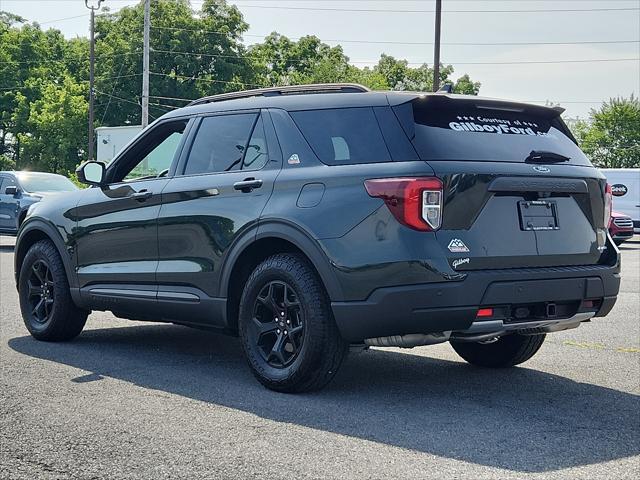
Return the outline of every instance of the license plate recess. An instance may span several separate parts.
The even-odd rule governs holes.
[[[557,209],[557,205],[554,201],[538,200],[532,201],[519,201],[518,206],[521,229],[527,231],[554,230],[559,230]]]

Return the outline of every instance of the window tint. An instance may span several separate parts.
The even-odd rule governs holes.
[[[187,121],[182,120],[159,125],[146,136],[142,139],[140,144],[134,148],[130,155],[136,159],[141,159],[136,162],[128,162],[125,158],[123,163],[126,165],[134,164],[124,176],[123,180],[127,181],[140,180],[146,178],[151,178],[166,174],[170,168],[186,127]]]
[[[351,108],[318,110],[291,112],[292,117],[318,157],[325,163],[332,165],[382,162],[391,161],[390,156],[372,108]]]
[[[257,137],[255,147],[248,146],[252,128],[256,120],[257,114],[231,114],[204,118],[201,123],[191,149],[185,171],[185,175],[231,171],[242,169],[245,151],[251,150],[251,157],[247,157],[247,161],[255,157],[259,149],[264,149],[266,154],[266,145],[262,145]],[[264,143],[264,133],[262,133],[262,143]],[[254,158],[253,162],[259,160]]]
[[[398,118],[421,158],[428,161],[437,160],[457,160],[523,162],[533,150],[547,151],[566,156],[570,159],[569,164],[580,165],[590,165],[588,160],[573,141],[567,128],[557,113],[542,109],[535,111],[495,108],[490,105],[447,102],[447,97],[420,99],[394,108]]]

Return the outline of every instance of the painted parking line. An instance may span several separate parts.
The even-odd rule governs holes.
[[[607,350],[614,351],[622,353],[640,353],[640,348],[636,347],[610,347],[600,343],[584,342],[580,342],[568,340],[562,342],[562,345],[586,349],[597,350]]]

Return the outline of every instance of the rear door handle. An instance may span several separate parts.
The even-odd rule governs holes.
[[[251,192],[254,189],[260,188],[264,182],[262,180],[253,178],[247,178],[242,181],[236,182],[233,185],[234,189],[247,193]]]
[[[146,200],[152,196],[153,194],[152,192],[145,189],[144,189],[131,195],[131,198],[141,202]]]

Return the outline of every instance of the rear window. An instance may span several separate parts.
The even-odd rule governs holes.
[[[331,165],[389,162],[391,158],[372,107],[354,108],[296,111],[290,113],[295,122],[315,153],[322,162]]]
[[[537,112],[514,109],[487,107],[466,102],[435,100],[420,99],[394,107],[394,111],[421,158],[428,161],[437,160],[461,160],[523,162],[533,150],[552,152],[570,158],[567,163],[577,165],[592,165],[572,139],[566,126],[555,112],[541,109]]]

